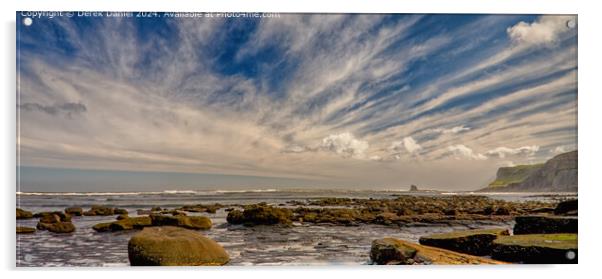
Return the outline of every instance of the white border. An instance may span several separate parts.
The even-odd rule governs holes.
[[[302,278],[312,278],[316,276],[347,278],[373,278],[398,276],[408,278],[510,278],[544,277],[549,278],[568,278],[601,273],[597,268],[600,257],[600,243],[601,233],[599,220],[601,192],[600,166],[602,158],[600,150],[600,107],[600,56],[601,11],[596,8],[596,1],[546,0],[365,0],[305,0],[288,3],[284,1],[245,0],[231,1],[197,1],[153,0],[131,1],[121,0],[79,1],[56,0],[52,1],[21,0],[12,2],[2,1],[2,49],[0,53],[3,63],[1,79],[5,89],[2,95],[3,117],[0,126],[3,132],[1,167],[4,191],[4,225],[0,231],[3,250],[0,254],[4,278],[18,277],[35,278],[47,276],[69,278],[117,276],[147,278],[160,278],[182,276],[201,276],[207,278],[237,277]],[[96,272],[79,272],[84,271],[104,271],[110,269],[27,269],[35,272],[15,272],[15,235],[12,229],[15,224],[13,212],[15,204],[15,77],[15,15],[17,10],[23,10],[154,11],[254,11],[277,12],[316,12],[339,13],[343,12],[394,13],[545,13],[578,14],[579,18],[579,109],[579,135],[580,229],[579,265],[553,266],[469,267],[465,266],[453,267],[354,267],[246,268],[239,267],[194,269],[190,268],[164,269],[146,268],[119,269],[120,273],[103,274]],[[182,274],[193,270],[202,273]],[[53,274],[41,274],[50,270]]]

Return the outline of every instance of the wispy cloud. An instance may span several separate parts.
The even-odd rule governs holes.
[[[33,28],[20,28],[20,138],[21,162],[26,165],[154,171],[197,172],[289,178],[319,178],[337,185],[393,185],[417,183],[450,188],[477,186],[508,159],[515,163],[544,160],[564,146],[576,147],[577,31],[565,24],[576,16],[338,15],[285,14],[279,19],[194,19],[143,21],[100,18],[85,22],[58,17],[49,22],[37,21]],[[439,171],[457,176],[457,181],[431,175]],[[467,166],[483,174],[465,176]]]

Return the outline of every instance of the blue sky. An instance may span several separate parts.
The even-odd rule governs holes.
[[[568,21],[577,22],[576,16],[550,15],[407,15],[283,14],[276,18],[164,18],[140,19],[73,17],[35,18],[31,26],[21,25],[22,15],[17,14],[19,140],[20,166],[24,171],[20,177],[21,191],[106,191],[121,187],[143,189],[249,188],[316,187],[398,189],[414,184],[427,188],[455,190],[480,188],[495,176],[497,167],[544,161],[554,155],[577,148],[577,28],[568,28]],[[169,179],[152,179],[161,174]]]

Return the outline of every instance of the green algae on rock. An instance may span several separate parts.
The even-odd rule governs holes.
[[[513,262],[543,264],[568,264],[577,263],[578,245],[578,238],[577,234],[528,234],[524,235],[501,236],[493,242],[492,258],[504,261]]]

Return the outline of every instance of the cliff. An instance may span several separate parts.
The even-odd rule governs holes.
[[[577,160],[578,158],[577,151],[573,151],[557,155],[544,164],[532,165],[525,165],[508,168],[499,168],[496,180],[492,182],[489,186],[480,191],[513,192],[576,192],[578,188],[577,177]]]

